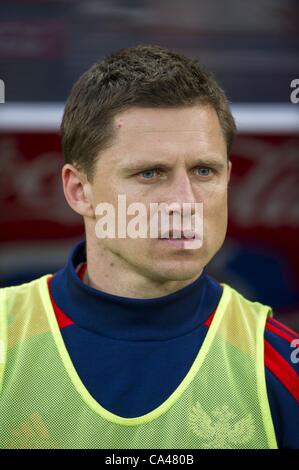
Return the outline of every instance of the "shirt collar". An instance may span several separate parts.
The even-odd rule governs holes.
[[[66,266],[55,274],[51,281],[51,293],[55,302],[64,313],[74,321],[75,325],[90,330],[95,333],[116,339],[137,341],[166,340],[183,335],[191,331],[205,321],[212,312],[219,300],[220,288],[219,284],[212,281],[207,274],[205,268],[199,277],[189,285],[173,293],[161,297],[146,299],[138,299],[114,295],[98,290],[87,285],[80,279],[76,271],[76,266],[86,261],[86,241],[81,241],[74,247],[69,256]]]

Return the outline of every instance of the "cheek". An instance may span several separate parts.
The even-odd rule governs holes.
[[[115,254],[119,255],[122,257],[133,260],[139,259],[145,257],[149,259],[151,251],[151,239],[143,239],[139,238],[135,239],[128,237],[127,238],[121,239],[116,238],[114,239],[104,239],[103,242],[104,247]]]
[[[204,205],[205,208],[206,206],[207,212],[218,212],[222,210],[227,206],[227,188],[226,186],[221,184],[222,185],[216,185],[205,192],[203,199]]]
[[[114,204],[117,202],[118,191],[116,181],[114,181],[112,177],[104,169],[101,173],[95,176],[93,186],[92,184],[93,201],[95,205],[101,202],[108,202]]]
[[[209,198],[204,201],[203,212],[203,219],[204,225],[207,229],[211,228],[217,232],[221,232],[226,229],[228,213],[227,206],[227,193],[222,191],[223,192],[215,192],[212,197]]]

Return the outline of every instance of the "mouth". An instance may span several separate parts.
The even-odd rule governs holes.
[[[162,232],[161,236],[158,239],[162,246],[167,246],[172,249],[181,251],[190,250],[196,250],[201,248],[202,244],[202,237],[199,237],[198,233],[191,229],[187,230],[187,229],[183,230],[181,229],[175,229]]]
[[[170,237],[162,237],[159,239],[164,240],[186,240],[186,241],[190,240],[194,240],[195,238],[195,236],[189,237],[182,236],[180,237],[174,237],[168,236]]]
[[[165,240],[191,240],[195,239],[195,234],[192,232],[187,233],[187,234],[182,232],[178,233],[178,232],[173,233],[172,231],[168,233],[161,236],[160,239]]]

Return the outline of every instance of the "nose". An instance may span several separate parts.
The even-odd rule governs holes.
[[[191,211],[192,216],[195,212],[195,206],[196,200],[190,179],[186,171],[182,169],[176,176],[173,180],[171,187],[169,189],[169,193],[168,200],[169,210],[168,212],[170,215],[183,208],[183,204],[190,203]]]

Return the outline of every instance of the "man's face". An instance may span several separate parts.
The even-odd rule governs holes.
[[[143,203],[148,209],[149,218],[149,203],[178,203],[182,208],[184,203],[203,203],[203,245],[197,249],[187,249],[183,246],[179,247],[159,238],[114,238],[97,239],[97,243],[103,244],[104,248],[116,255],[121,263],[125,263],[127,267],[150,279],[163,282],[169,280],[177,281],[195,278],[223,244],[227,227],[227,189],[230,171],[230,164],[227,160],[226,145],[216,112],[209,106],[196,106],[192,107],[157,109],[153,108],[132,108],[119,114],[115,119],[117,130],[117,138],[113,145],[99,155],[93,180],[89,187],[94,209],[99,203],[107,202],[113,205],[117,213],[118,195],[125,194],[127,207],[132,203]],[[94,227],[92,236],[96,237]]]

